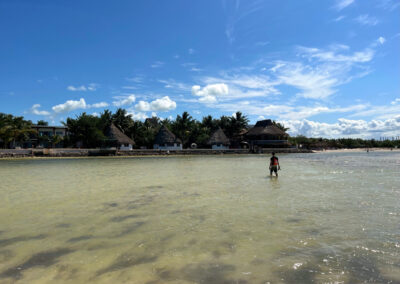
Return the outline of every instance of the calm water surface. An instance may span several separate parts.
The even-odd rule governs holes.
[[[245,283],[400,283],[400,152],[363,153],[330,153],[279,155],[282,168],[278,179],[269,177],[267,173],[268,156],[217,156],[195,157],[115,158],[52,159],[0,160],[0,283]]]

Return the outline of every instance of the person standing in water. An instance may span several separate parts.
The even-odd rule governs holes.
[[[270,165],[269,167],[270,171],[270,175],[271,177],[274,171],[275,173],[275,174],[278,178],[278,170],[280,170],[279,160],[278,157],[276,157],[274,152],[272,152],[272,156],[270,160]]]

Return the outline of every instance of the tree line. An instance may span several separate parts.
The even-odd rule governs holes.
[[[49,137],[45,136],[38,136],[35,130],[31,128],[33,124],[31,120],[26,120],[21,116],[14,116],[10,114],[0,113],[0,148],[8,148],[23,144],[34,137],[50,146],[60,144],[64,147],[75,147],[79,144],[83,148],[94,148],[107,146],[107,130],[112,122],[126,135],[135,141],[135,147],[153,148],[154,138],[163,124],[182,140],[184,148],[190,147],[191,143],[196,143],[200,148],[205,147],[213,132],[219,128],[233,141],[242,139],[243,130],[249,128],[249,118],[240,112],[236,112],[233,116],[222,116],[216,119],[210,115],[203,117],[200,121],[195,119],[187,112],[177,115],[175,119],[161,119],[157,117],[148,118],[144,121],[134,120],[125,109],[119,108],[114,113],[109,110],[105,110],[98,116],[91,115],[84,112],[74,118],[68,118],[63,123],[68,129],[68,136],[62,137],[57,135]],[[310,138],[301,136],[289,137],[289,141],[292,146],[300,145],[304,148],[312,149],[331,148],[359,148],[382,147],[400,147],[400,141],[384,140],[344,138],[337,139],[317,138]],[[285,131],[289,130],[281,123],[273,121],[276,126]],[[35,124],[42,125],[48,125],[47,121],[40,120]]]

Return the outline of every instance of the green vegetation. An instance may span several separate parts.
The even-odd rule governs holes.
[[[144,122],[135,120],[123,109],[118,109],[114,114],[110,111],[106,110],[98,117],[83,113],[75,118],[68,118],[64,125],[68,127],[69,136],[64,141],[65,145],[71,147],[80,146],[86,148],[90,148],[102,146],[107,146],[106,132],[110,124],[113,123],[126,135],[134,140],[137,148],[141,147],[152,148],[155,137],[161,126],[164,125],[168,128],[178,137],[182,140],[184,147],[190,147],[191,143],[195,143],[200,147],[205,147],[207,142],[214,131],[220,127],[223,129],[228,136],[232,137],[239,134],[242,130],[248,128],[248,118],[240,112],[231,117],[222,116],[220,119],[215,119],[210,115],[203,118],[201,122],[196,120],[187,112],[177,116],[175,120],[166,119],[162,120],[156,117],[146,119]]]
[[[183,141],[184,148],[188,148],[192,143],[196,143],[200,148],[207,146],[207,142],[214,131],[220,127],[236,146],[235,140],[240,142],[243,130],[248,128],[248,118],[239,111],[233,117],[223,116],[214,119],[211,115],[203,117],[201,121],[196,120],[186,111],[173,120],[167,119],[161,120],[157,117],[149,118],[144,121],[133,120],[126,110],[120,108],[114,113],[106,109],[99,117],[83,113],[75,118],[68,118],[63,124],[68,127],[68,135],[64,139],[57,135],[51,137],[45,136],[38,137],[36,131],[31,128],[32,122],[20,117],[9,114],[0,113],[0,148],[12,148],[23,145],[32,138],[37,138],[41,144],[51,146],[62,144],[65,147],[73,147],[94,148],[107,146],[107,130],[112,122],[126,135],[134,140],[137,148],[141,147],[152,148],[155,137],[162,124],[166,126],[178,137]],[[289,137],[289,141],[293,146],[300,145],[304,148],[312,149],[343,148],[400,147],[400,140],[369,140],[346,138],[335,139],[317,138],[308,138],[304,136]],[[273,121],[276,126],[285,131],[289,130],[283,124]],[[48,125],[47,121],[39,120],[36,124],[44,126]]]
[[[19,143],[30,140],[30,135],[36,132],[31,128],[32,122],[26,120],[22,117],[12,116],[14,115],[8,114],[0,113],[0,147],[7,148],[13,148]]]
[[[380,140],[370,139],[366,140],[358,138],[341,138],[337,139],[315,138],[308,138],[302,135],[295,137],[289,137],[289,142],[293,145],[300,145],[304,148],[311,149],[325,149],[332,148],[330,149],[357,148],[362,148],[385,147],[392,148],[396,147],[400,147],[400,140]]]

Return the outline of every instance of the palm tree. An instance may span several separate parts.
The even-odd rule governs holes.
[[[192,130],[194,126],[194,121],[193,119],[187,111],[183,112],[182,116],[178,115],[175,121],[172,125],[172,129],[175,134],[182,140],[183,144],[184,145],[185,145],[189,142],[189,138]]]
[[[284,124],[274,121],[272,121],[273,124],[281,130],[286,132],[286,131],[290,129],[290,128],[285,127]]]
[[[229,125],[231,135],[234,136],[239,135],[242,130],[247,128],[248,126],[249,118],[248,120],[247,116],[243,115],[242,112],[238,111],[230,118]]]
[[[133,124],[133,119],[132,121],[131,115],[128,115],[126,110],[119,107],[114,115],[112,115],[112,122],[124,133],[128,131],[129,127]]]

